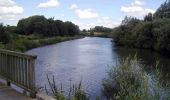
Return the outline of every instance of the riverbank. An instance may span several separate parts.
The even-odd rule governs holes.
[[[91,37],[95,37],[108,38],[112,38],[112,34],[111,33],[101,32],[82,32],[81,34],[84,36]]]
[[[39,47],[40,47],[53,44],[62,42],[76,39],[85,38],[82,36],[67,36],[61,37],[63,36],[58,36],[56,37],[48,38],[36,40],[33,40],[31,44],[35,44],[34,45],[27,45],[25,50],[24,51]],[[29,44],[29,42],[27,43]]]
[[[5,49],[16,51],[20,52],[24,52],[31,49],[43,46],[57,43],[71,40],[83,38],[85,36],[77,35],[75,36],[64,36],[48,37],[44,37],[28,36],[19,36],[15,37],[15,39],[10,42],[11,43],[5,45],[1,44],[0,47],[0,48]]]

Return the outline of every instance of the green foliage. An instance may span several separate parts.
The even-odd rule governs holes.
[[[4,49],[5,48],[3,44],[1,42],[0,44],[0,49]]]
[[[139,23],[140,23],[140,20],[136,18],[132,17],[127,17],[127,15],[124,19],[124,21],[123,19],[121,24],[127,26],[128,24],[128,27],[132,28],[134,26]]]
[[[152,21],[153,19],[153,14],[151,13],[147,13],[149,14],[144,17],[144,21]]]
[[[157,82],[157,78],[153,78],[148,75],[142,68],[139,63],[139,60],[135,58],[137,57],[132,58],[128,57],[130,58],[126,58],[119,66],[116,66],[108,72],[108,78],[104,79],[103,82],[103,94],[108,98],[106,99],[122,100],[162,100],[166,100],[169,98],[168,93],[170,90],[166,91],[160,84],[158,80]],[[157,70],[158,76],[160,76],[159,72],[161,71]],[[168,86],[167,89],[169,89]]]
[[[4,44],[10,43],[8,42],[12,39],[11,38],[10,34],[5,31],[5,26],[4,28],[3,24],[0,24],[0,42],[2,42]]]
[[[108,78],[103,81],[103,88],[104,86],[103,92],[106,97],[111,99],[122,100],[148,100],[143,98],[146,96],[147,97],[149,96],[148,91],[148,78],[147,74],[142,71],[142,70],[138,65],[136,60],[134,61],[130,61],[128,57],[125,61],[123,61],[122,65],[119,66],[114,68],[113,70],[112,68],[108,74],[109,75]]]
[[[81,82],[77,85],[74,85],[70,86],[69,95],[67,96],[64,95],[64,92],[62,84],[61,85],[60,89],[58,88],[55,81],[54,76],[53,77],[51,81],[48,76],[47,74],[47,79],[52,93],[55,99],[56,98],[58,100],[89,100],[89,97],[88,99],[87,95],[82,88],[82,82],[80,81]],[[49,92],[46,87],[45,85],[45,87],[46,93],[49,94]]]
[[[43,16],[36,15],[23,19],[19,20],[17,27],[16,26],[12,26],[6,25],[8,26],[3,26],[3,24],[0,24],[0,48],[2,48],[17,51],[22,51],[22,52],[27,50],[30,49],[45,45],[52,44],[64,41],[69,40],[80,38],[82,37],[79,35],[80,31],[78,26],[71,22],[63,22],[59,20],[54,20],[54,18],[51,18],[47,19]]]
[[[154,15],[154,18],[170,18],[170,0],[167,0],[159,7]]]
[[[102,26],[95,26],[94,28],[90,28],[90,30],[88,30],[88,31],[84,29],[82,32],[82,34],[86,36],[97,37],[107,37],[105,38],[111,37],[111,33],[112,29],[110,28],[109,28]]]
[[[39,34],[45,36],[50,36],[67,35],[71,35],[71,36],[79,34],[79,27],[71,22],[63,22],[59,20],[54,20],[54,18],[50,18],[48,19],[43,16],[35,15],[36,16],[32,16],[24,19],[19,20],[17,27],[18,32],[21,34],[27,35],[32,34]]]
[[[95,26],[95,27],[90,29],[90,32],[99,32],[110,33],[112,30],[109,28],[101,26]]]
[[[125,17],[125,19],[123,20],[121,25],[113,29],[112,34],[113,34],[113,38],[117,45],[122,45],[130,47],[135,47],[139,48],[150,49],[154,50],[159,51],[159,52],[164,51],[168,53],[170,50],[170,39],[169,41],[170,35],[170,27],[169,29],[170,23],[170,18],[167,12],[170,12],[169,6],[170,2],[169,0],[162,4],[161,6],[156,12],[153,16],[150,12],[149,14],[145,16],[143,21],[132,17]],[[164,17],[159,17],[162,16]],[[164,14],[165,13],[167,14]]]

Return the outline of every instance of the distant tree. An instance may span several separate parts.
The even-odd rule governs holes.
[[[8,26],[4,26],[6,34],[7,33],[17,33],[17,28],[18,27],[14,26],[6,25]]]
[[[65,21],[65,25],[67,29],[68,33],[68,35],[72,35],[70,36],[76,35],[80,33],[79,27],[71,22],[67,21],[66,23]]]
[[[154,18],[170,18],[170,0],[166,0],[157,10],[154,15]]]
[[[168,0],[163,4],[162,4],[154,14],[149,13],[149,14],[144,17],[144,20],[140,20],[136,18],[126,16],[122,22],[121,25],[113,29],[112,33],[113,35],[113,39],[117,45],[124,45],[130,47],[135,47],[140,48],[151,49],[159,51],[170,51],[170,39],[169,41],[170,35],[170,0]]]
[[[4,44],[10,43],[9,42],[11,38],[9,34],[5,32],[5,26],[4,28],[3,24],[0,24],[0,42]]]
[[[144,21],[152,21],[153,20],[153,16],[152,13],[147,13],[149,14],[144,17]]]
[[[56,27],[57,27],[59,34],[59,35],[63,36],[63,35],[67,34],[67,31],[63,21],[59,20],[55,20],[55,22],[54,22]]]
[[[57,26],[56,26],[54,18],[49,18],[48,21],[48,29],[47,36],[55,36],[59,35],[59,31]]]
[[[87,32],[87,30],[85,29],[83,29],[82,32]]]
[[[124,21],[123,19],[121,25],[133,26],[141,22],[139,19],[132,17],[127,17],[127,15],[124,19]]]
[[[74,35],[79,34],[79,27],[71,22],[63,22],[59,20],[54,20],[54,18],[50,18],[48,19],[43,16],[35,15],[36,16],[31,16],[27,18],[19,20],[19,21],[17,25],[17,27],[18,33],[26,35],[33,34],[39,34],[45,36],[56,36],[61,35],[59,36],[70,35]]]
[[[97,32],[99,32],[110,33],[112,30],[113,29],[102,26],[95,26],[95,27],[90,29],[90,31]]]

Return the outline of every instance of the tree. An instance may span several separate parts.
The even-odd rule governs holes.
[[[154,18],[170,18],[170,0],[166,0],[157,10],[154,15]]]
[[[68,36],[69,34],[71,36],[80,34],[80,32],[79,27],[71,22],[67,21],[66,23],[65,21],[65,25],[66,27],[68,32]]]
[[[48,19],[43,16],[37,15],[33,16],[31,16],[27,18],[19,20],[17,27],[18,32],[21,34],[28,35],[33,34],[37,34],[50,37],[51,36],[56,36],[61,35],[59,36],[70,35],[74,35],[79,34],[79,27],[71,22],[63,22],[59,20],[54,20],[54,18],[50,18]]]
[[[4,45],[5,44],[9,43],[10,39],[11,39],[9,34],[5,32],[5,28],[2,23],[1,25],[0,23],[0,43],[1,41]]]
[[[126,16],[121,25],[113,29],[112,33],[113,35],[113,39],[117,45],[124,45],[130,47],[135,47],[139,48],[150,49],[160,51],[169,52],[170,50],[170,39],[169,41],[170,35],[170,27],[169,29],[170,23],[170,0],[168,0],[163,4],[162,4],[158,9],[153,15],[150,13],[145,16],[143,20],[140,20],[132,17],[128,17]]]
[[[127,15],[124,19],[124,21],[123,19],[121,25],[128,25],[126,26],[130,25],[128,26],[133,26],[141,22],[139,19],[132,17],[127,17]]]
[[[90,29],[90,31],[97,32],[110,33],[112,30],[113,29],[102,26],[95,26],[95,27]]]
[[[152,21],[153,20],[153,16],[152,13],[147,13],[149,14],[144,17],[144,21]]]

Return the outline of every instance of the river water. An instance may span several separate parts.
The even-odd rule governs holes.
[[[57,85],[58,84],[59,87],[61,83],[64,88],[66,92],[70,86],[70,83],[74,84],[72,83],[78,84],[82,79],[82,84],[84,89],[92,98],[96,96],[100,96],[101,94],[102,80],[107,77],[107,73],[111,67],[113,67],[119,64],[121,60],[130,55],[132,56],[137,55],[137,57],[141,60],[141,64],[145,65],[146,70],[150,73],[154,68],[156,61],[160,60],[160,65],[163,66],[163,72],[167,74],[168,73],[170,72],[170,60],[168,57],[162,56],[157,53],[147,50],[143,50],[133,49],[127,48],[117,47],[112,43],[110,38],[87,37],[86,37],[82,39],[73,40],[42,47],[33,49],[27,52],[29,54],[33,54],[38,56],[35,67],[36,73],[36,85],[40,87],[45,87],[43,86],[48,85],[47,77],[45,76],[49,75],[50,79],[54,75]]]

